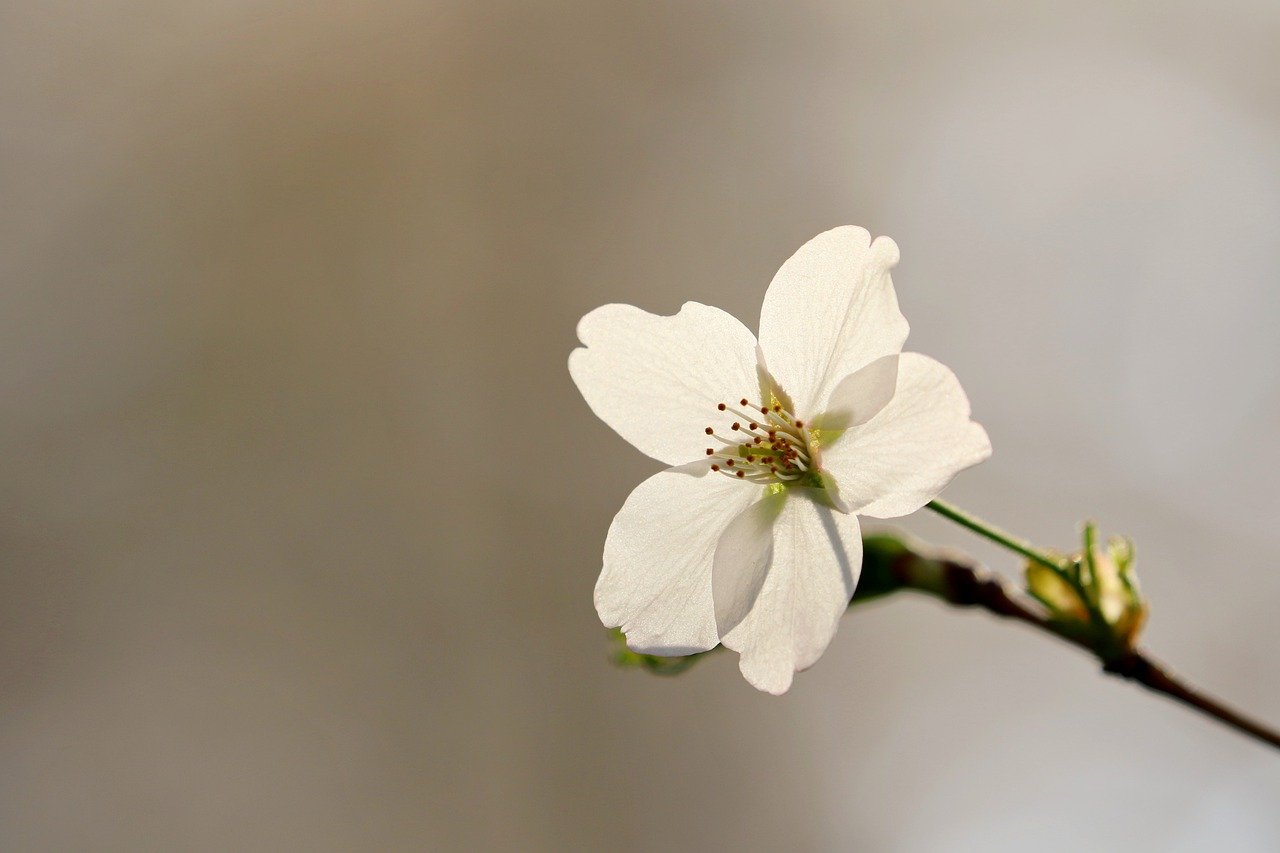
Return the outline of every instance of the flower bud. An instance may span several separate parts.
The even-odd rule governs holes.
[[[1131,541],[1120,537],[1113,537],[1104,549],[1095,542],[1095,527],[1091,523],[1086,525],[1084,533],[1084,549],[1064,559],[1058,569],[1034,562],[1025,567],[1028,591],[1048,609],[1050,620],[1064,633],[1085,643],[1105,657],[1115,656],[1131,650],[1145,621],[1147,609],[1140,592],[1134,568],[1134,550]]]
[[[1079,593],[1067,579],[1063,572],[1056,570],[1037,562],[1029,562],[1025,570],[1029,592],[1045,606],[1053,617],[1067,621],[1087,623],[1089,619],[1087,606]]]
[[[1114,636],[1126,650],[1132,647],[1146,619],[1147,607],[1141,595],[1133,566],[1134,550],[1131,541],[1121,537],[1112,537],[1105,550],[1096,546],[1092,547],[1090,560],[1093,582],[1088,588],[1094,597],[1093,603]]]

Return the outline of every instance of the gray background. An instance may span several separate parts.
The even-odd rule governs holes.
[[[1138,540],[1142,578],[1154,604],[1148,644],[1195,681],[1280,722],[1277,436],[1280,420],[1280,11],[1274,3],[319,3],[183,2],[0,3],[0,845],[7,850],[265,849],[972,850],[1273,850],[1280,845],[1280,767],[1274,755],[1169,703],[1103,677],[1081,655],[1019,628],[915,599],[888,602],[850,614],[826,656],[781,700],[755,693],[726,654],[673,681],[612,669],[590,599],[606,527],[629,489],[655,468],[589,415],[564,368],[579,315],[615,300],[669,314],[688,298],[723,306],[754,326],[765,285],[784,258],[821,229],[852,222],[895,237],[903,251],[895,279],[916,348],[955,368],[995,444],[994,458],[959,477],[947,497],[1045,544],[1070,545],[1086,514]],[[934,517],[909,517],[902,526],[1016,572],[1015,563]]]

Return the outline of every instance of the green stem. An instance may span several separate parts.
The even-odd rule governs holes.
[[[935,500],[926,505],[932,510],[954,522],[1005,548],[1057,571],[1063,571],[1063,562],[1034,547],[1029,543],[1003,531],[993,525],[941,500]]]

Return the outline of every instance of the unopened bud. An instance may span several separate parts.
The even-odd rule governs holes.
[[[1131,541],[1120,537],[1112,538],[1105,548],[1095,542],[1095,527],[1090,522],[1084,530],[1084,549],[1064,559],[1058,569],[1034,561],[1026,567],[1027,590],[1045,606],[1051,620],[1064,632],[1086,643],[1104,657],[1114,656],[1131,650],[1145,621],[1147,609],[1140,592],[1134,568],[1134,550]]]
[[[1061,572],[1037,562],[1030,562],[1026,568],[1026,576],[1029,592],[1043,604],[1054,618],[1078,622],[1087,622],[1089,617],[1087,606],[1079,593]]]
[[[1141,595],[1134,567],[1134,548],[1130,541],[1121,537],[1112,537],[1105,549],[1095,546],[1092,550],[1092,569],[1094,576],[1093,588],[1096,608],[1126,650],[1132,647],[1146,619],[1147,607]]]

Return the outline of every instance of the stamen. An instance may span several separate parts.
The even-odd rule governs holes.
[[[727,411],[739,416],[744,421],[750,422],[754,420],[754,409],[752,409],[753,414],[748,414],[745,412],[733,407],[727,407]]]
[[[766,413],[770,420],[779,426],[789,428],[793,425],[791,421],[787,416],[790,413],[779,413],[770,411]]]
[[[812,439],[802,422],[778,402],[758,407],[763,418],[758,418],[725,403],[717,403],[718,411],[731,413],[741,418],[730,423],[729,431],[749,436],[732,440],[716,433],[714,426],[703,431],[725,446],[717,452],[715,448],[706,448],[706,455],[713,458],[712,471],[762,485],[781,482],[793,482],[803,478],[811,468],[810,451]],[[741,407],[755,411],[746,397],[739,400]]]
[[[786,432],[782,432],[778,434],[778,440],[786,442],[800,449],[807,449],[808,445],[804,440]]]

